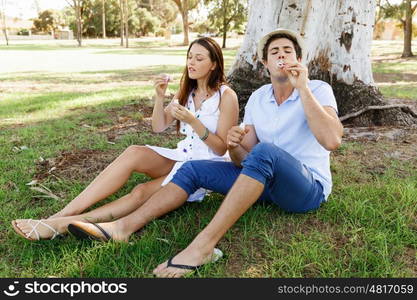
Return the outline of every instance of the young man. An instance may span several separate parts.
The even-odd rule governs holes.
[[[157,277],[180,277],[191,271],[196,267],[214,260],[215,246],[230,227],[257,201],[266,201],[275,204],[286,211],[300,213],[317,209],[327,198],[331,190],[331,179],[329,157],[330,151],[337,149],[341,142],[343,128],[337,116],[337,107],[331,87],[327,83],[317,80],[309,81],[307,68],[301,64],[303,41],[297,33],[284,29],[278,29],[262,37],[258,46],[258,55],[271,76],[271,84],[262,86],[252,94],[246,106],[244,119],[245,129],[236,126],[229,130],[227,137],[228,149],[233,162],[203,161],[189,161],[179,169],[171,182],[153,196],[132,215],[128,223],[109,224],[103,223],[99,224],[100,230],[91,224],[81,225],[97,239],[103,235],[102,229],[106,230],[113,239],[122,239],[132,233],[128,227],[137,229],[142,227],[152,220],[184,204],[188,196],[201,187],[227,195],[213,219],[188,247],[174,257],[161,264],[153,271]]]
[[[257,201],[269,201],[289,212],[305,212],[318,209],[322,201],[326,201],[331,189],[331,179],[329,157],[330,151],[335,150],[340,146],[343,129],[337,115],[337,105],[331,88],[327,83],[317,80],[309,81],[307,68],[301,64],[303,41],[297,33],[284,29],[278,29],[264,36],[258,44],[258,55],[270,74],[271,84],[263,86],[253,93],[247,103],[244,116],[245,130],[237,126],[231,129],[226,137],[230,155],[235,165],[223,162],[193,161],[184,165],[172,182],[189,194],[201,186],[227,195],[213,219],[188,247],[170,260],[170,266],[165,262],[158,266],[153,273],[160,277],[180,277],[191,270],[180,265],[197,266],[210,261],[215,246],[230,227]]]

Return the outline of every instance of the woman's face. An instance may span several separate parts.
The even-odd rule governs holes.
[[[204,47],[199,44],[195,43],[190,49],[187,59],[187,65],[188,75],[190,79],[202,79],[208,77],[211,71],[215,70],[215,63],[211,61],[209,51]]]

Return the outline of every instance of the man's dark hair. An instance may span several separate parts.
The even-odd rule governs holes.
[[[280,38],[285,38],[289,40],[293,43],[296,54],[297,59],[301,59],[302,57],[302,52],[301,48],[298,43],[296,39],[292,36],[288,34],[282,33],[278,33],[273,35],[267,40],[267,41],[263,49],[263,60],[267,60],[267,53],[269,46],[271,43],[273,41]]]

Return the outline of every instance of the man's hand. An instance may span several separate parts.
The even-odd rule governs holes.
[[[192,112],[185,107],[181,105],[174,102],[173,101],[172,106],[171,115],[176,119],[188,124],[190,124],[196,120],[196,118]]]
[[[306,88],[308,85],[308,69],[300,63],[299,62],[296,62],[292,63],[287,63],[284,68],[284,69],[287,74],[291,84],[295,87],[293,88],[299,89]]]
[[[229,150],[235,148],[241,144],[241,142],[246,134],[249,130],[250,129],[243,129],[239,126],[235,126],[231,128],[230,128],[228,132],[227,139],[227,146]]]

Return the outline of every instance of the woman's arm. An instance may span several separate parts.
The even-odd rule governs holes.
[[[156,94],[154,99],[155,101],[152,116],[152,128],[154,132],[162,132],[172,123],[174,119],[171,114],[172,102],[164,109],[164,98],[165,94],[168,84],[167,77],[163,75],[156,77],[154,85]],[[174,97],[175,100],[177,98],[177,94]]]
[[[217,126],[217,129],[215,133],[210,133],[207,138],[204,142],[218,155],[221,156],[225,154],[227,150],[227,146],[226,141],[228,130],[232,127],[236,125],[238,121],[239,107],[237,96],[235,92],[229,88],[224,91],[224,92],[221,98],[219,110],[220,110],[220,114]],[[204,135],[206,131],[205,126],[199,121],[191,125],[195,131],[200,137]]]

